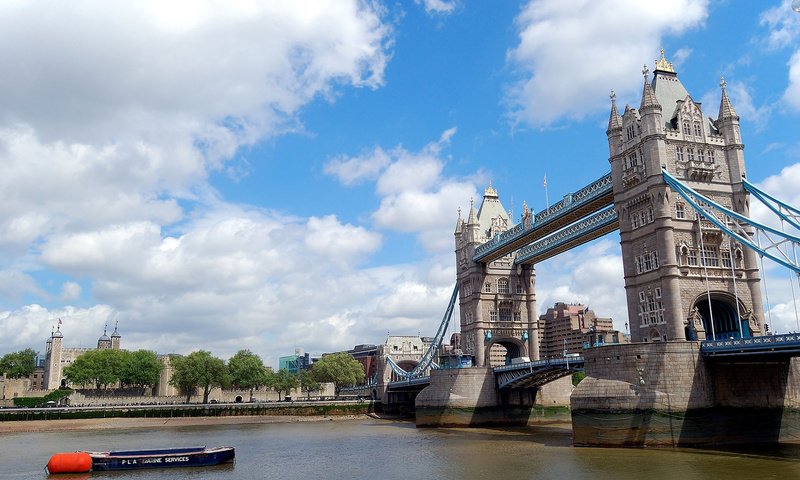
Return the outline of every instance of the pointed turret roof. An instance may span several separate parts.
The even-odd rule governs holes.
[[[721,99],[720,103],[719,114],[717,120],[727,119],[731,118],[736,120],[740,119],[739,118],[734,108],[727,95],[726,90],[726,84],[725,79],[721,77],[720,83],[721,91]]]
[[[458,234],[462,233],[463,227],[463,220],[461,217],[461,209],[459,206],[458,210],[458,214],[455,231],[454,234]]]
[[[112,338],[117,337],[121,337],[121,336],[118,332],[118,321],[116,321],[115,324],[115,328],[111,336]]]
[[[611,89],[610,99],[611,97],[611,110],[608,125],[607,132],[607,136],[613,131],[622,129],[622,119],[617,109],[616,102],[616,93]]]
[[[478,216],[474,206],[474,202],[471,198],[470,203],[470,210],[469,215],[467,221],[467,225],[471,225],[478,224]]]
[[[644,111],[648,109],[656,109],[661,110],[661,106],[658,101],[651,85],[648,81],[649,70],[646,65],[643,68],[642,73],[644,77],[644,83],[641,102],[640,111]]]

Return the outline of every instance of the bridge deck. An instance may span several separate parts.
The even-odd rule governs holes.
[[[569,194],[562,200],[536,215],[531,226],[527,230],[521,222],[508,230],[497,235],[493,239],[477,248],[473,261],[488,263],[504,256],[534,241],[559,230],[613,203],[612,175],[608,174],[595,181],[573,194]]]
[[[792,333],[793,334],[775,335],[734,339],[702,341],[701,346],[701,355],[707,359],[722,358],[729,361],[741,360],[745,361],[754,356],[778,356],[787,357],[800,356],[800,334]]]
[[[541,360],[498,367],[494,369],[497,384],[499,389],[522,388],[536,388],[557,379],[584,369],[584,360],[582,356]]]

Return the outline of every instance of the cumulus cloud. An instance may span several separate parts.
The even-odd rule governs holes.
[[[518,69],[522,79],[508,90],[512,121],[540,127],[551,125],[562,119],[580,119],[600,109],[608,108],[607,94],[612,88],[623,96],[632,95],[642,84],[633,73],[640,71],[642,63],[654,58],[664,36],[677,34],[701,25],[707,16],[708,0],[685,0],[659,3],[624,0],[609,2],[590,1],[564,2],[557,0],[531,0],[515,20],[519,31],[519,44],[508,52],[509,61]]]
[[[415,0],[415,3],[424,5],[426,13],[431,14],[447,15],[455,11],[459,2],[456,0]]]
[[[760,19],[760,24],[768,29],[766,40],[768,47],[773,48],[777,48],[784,47],[793,43],[796,38],[800,35],[800,15],[794,14],[792,8],[793,0],[783,0],[780,5],[768,9],[761,14]]]

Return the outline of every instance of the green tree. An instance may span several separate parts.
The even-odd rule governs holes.
[[[104,349],[100,350],[91,350],[77,357],[69,366],[64,369],[64,375],[72,385],[83,385],[92,384],[97,388],[105,388],[120,381],[126,356],[129,352],[113,349]]]
[[[343,352],[333,354],[323,355],[321,359],[314,364],[312,370],[315,380],[322,382],[330,382],[334,383],[335,391],[338,397],[340,390],[343,386],[354,385],[365,379],[365,372],[362,365],[348,354]]]
[[[289,372],[285,369],[282,369],[275,373],[271,377],[270,387],[278,393],[279,400],[280,400],[282,391],[288,393],[293,389],[297,388],[299,382],[297,376]]]
[[[147,350],[138,350],[133,352],[128,352],[124,359],[120,381],[125,385],[147,387],[152,387],[158,383],[163,366],[155,352]]]
[[[321,384],[316,380],[311,372],[307,370],[302,370],[299,375],[299,380],[301,389],[307,393],[307,399],[310,399],[311,393],[317,391],[321,390]]]
[[[19,351],[6,354],[0,360],[0,373],[6,377],[11,378],[25,378],[30,376],[35,369],[35,362],[36,352],[29,348]]]
[[[269,383],[269,377],[267,369],[259,356],[245,349],[238,352],[228,360],[228,371],[231,383],[239,388],[248,389],[250,393],[250,400],[252,403],[254,390]]]
[[[573,386],[577,386],[585,377],[586,375],[584,371],[577,371],[572,374],[572,382]]]
[[[210,352],[203,350],[198,350],[185,357],[172,357],[173,373],[169,382],[187,395],[187,403],[189,402],[191,395],[196,388],[201,388],[203,392],[203,403],[208,403],[208,397],[212,388],[225,386],[227,382],[227,371],[223,360],[212,356]]]

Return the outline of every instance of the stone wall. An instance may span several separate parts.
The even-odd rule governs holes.
[[[707,360],[700,356],[699,342],[670,342],[658,344],[636,344],[608,346],[585,350],[586,377],[575,390],[571,398],[574,444],[579,445],[602,446],[676,446],[798,441],[800,434],[800,360],[777,357],[750,362],[730,362],[723,358]]]

